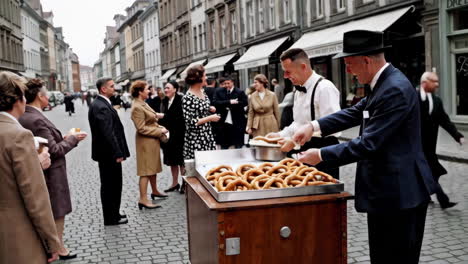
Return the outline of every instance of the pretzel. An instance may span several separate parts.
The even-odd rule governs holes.
[[[265,163],[264,163],[258,166],[258,170],[259,169],[265,172],[266,173],[267,171],[275,166],[274,164],[267,162]]]
[[[216,189],[219,191],[224,191],[228,184],[233,181],[239,179],[237,176],[223,176],[225,177],[220,177],[216,183]]]
[[[263,175],[258,176],[253,179],[250,183],[253,189],[263,189],[264,185],[271,179],[272,179],[272,177],[268,175],[263,174]]]
[[[330,175],[324,172],[320,171],[314,171],[307,175],[311,175],[313,176],[315,181],[320,181],[334,183],[338,183],[338,180],[335,179]]]
[[[252,169],[255,169],[256,167],[255,165],[249,164],[243,164],[238,167],[236,171],[238,176],[242,176],[248,171]]]
[[[299,176],[294,174],[289,176],[284,179],[284,183],[285,185],[290,187],[294,187],[300,184],[304,181],[305,177],[301,176]]]
[[[221,165],[219,166],[209,170],[206,175],[207,180],[210,180],[208,179],[210,176],[214,176],[216,173],[220,173],[224,171],[222,170],[225,169],[225,171],[233,171],[231,166],[225,165]]]
[[[266,174],[271,176],[275,176],[282,173],[287,172],[288,172],[289,168],[283,165],[278,165],[273,167],[266,172]]]
[[[242,179],[246,180],[248,182],[252,181],[257,176],[259,176],[265,174],[265,172],[259,169],[252,169],[248,171],[242,176]]]
[[[280,137],[273,138],[269,138],[262,136],[257,136],[252,139],[254,140],[263,141],[267,143],[274,144],[278,144],[278,141],[282,140],[284,138]]]
[[[304,165],[300,161],[290,158],[286,158],[282,160],[277,164],[280,165],[284,165],[288,167],[296,167]]]
[[[241,179],[236,179],[231,182],[225,187],[224,191],[236,191],[247,190],[251,189],[251,185],[246,181]]]
[[[283,143],[281,147],[280,148],[281,151],[284,152],[288,152],[292,150],[296,145],[294,141],[290,139],[285,139],[287,140],[283,140],[285,141],[281,143]]]
[[[317,169],[313,167],[304,167],[306,168],[297,169],[295,172],[296,175],[301,176],[306,176],[317,171]]]
[[[231,171],[223,171],[225,172],[217,173],[216,173],[207,177],[207,180],[214,186],[215,186],[220,177],[228,176],[236,176],[237,178],[237,174],[235,172]]]
[[[262,189],[269,189],[278,188],[282,188],[286,187],[286,186],[283,180],[279,178],[274,177],[270,179],[264,184],[264,185]],[[272,187],[274,185],[277,187]]]
[[[310,168],[306,165],[300,165],[302,166],[294,167],[290,167],[290,171],[294,174],[298,174],[299,171],[305,168]]]
[[[287,176],[289,176],[293,174],[291,171],[287,171],[276,175],[275,177],[278,178],[280,178],[284,180]]]

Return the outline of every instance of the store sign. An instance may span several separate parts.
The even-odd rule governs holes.
[[[459,7],[466,6],[468,5],[468,0],[447,0],[447,9],[455,8]]]
[[[325,56],[340,53],[338,52],[342,52],[343,48],[343,46],[340,42],[340,44],[331,45],[323,47],[318,48],[310,49],[306,51],[310,59],[311,58]]]

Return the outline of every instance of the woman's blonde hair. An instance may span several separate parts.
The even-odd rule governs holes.
[[[258,74],[254,77],[254,81],[255,80],[261,83],[262,83],[265,88],[268,89],[269,82],[265,75],[263,74]]]

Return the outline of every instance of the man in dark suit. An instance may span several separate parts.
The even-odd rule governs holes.
[[[439,163],[436,151],[438,132],[439,126],[442,126],[461,146],[464,141],[464,137],[456,128],[445,111],[441,100],[438,96],[434,94],[439,85],[439,80],[437,74],[433,72],[425,72],[421,77],[419,93],[420,93],[421,117],[421,132],[423,149],[427,160],[431,169],[434,180],[438,183],[440,176],[447,174],[446,169]],[[454,206],[458,203],[450,202],[449,198],[440,185],[439,183],[436,192],[437,198],[442,209],[446,209]]]
[[[300,155],[300,160],[310,164],[316,164],[322,162],[340,166],[346,164],[357,162],[355,190],[355,207],[357,211],[367,213],[371,263],[418,263],[424,232],[426,213],[429,200],[436,187],[422,149],[421,140],[414,140],[420,137],[420,107],[416,91],[406,77],[397,69],[386,62],[384,54],[383,32],[356,30],[344,33],[343,51],[334,58],[344,57],[347,72],[356,76],[361,84],[370,84],[371,93],[354,106],[314,121],[301,127],[292,138],[297,142],[303,144],[310,139],[314,131],[320,131],[323,137],[361,124],[360,136],[348,142],[319,149],[310,149]]]
[[[223,138],[220,144],[222,149],[227,149],[231,146],[235,145],[235,148],[241,148],[244,144],[244,133],[247,121],[244,108],[248,105],[248,100],[245,92],[234,86],[234,79],[231,77],[226,77],[222,85],[225,89],[216,89],[214,96],[213,103],[221,117],[219,124],[220,128],[219,130]]]
[[[114,94],[114,81],[109,78],[102,78],[97,81],[96,85],[100,95],[93,102],[90,107],[88,114],[92,137],[92,159],[98,162],[101,182],[101,200],[103,209],[104,225],[113,225],[124,224],[128,222],[125,215],[120,215],[119,210],[120,210],[122,186],[122,167],[121,163],[130,156],[125,137],[123,126],[115,109],[113,108],[109,99]]]

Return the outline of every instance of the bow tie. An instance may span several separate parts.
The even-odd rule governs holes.
[[[307,92],[307,90],[304,86],[296,85],[295,87],[297,91],[305,93]]]

